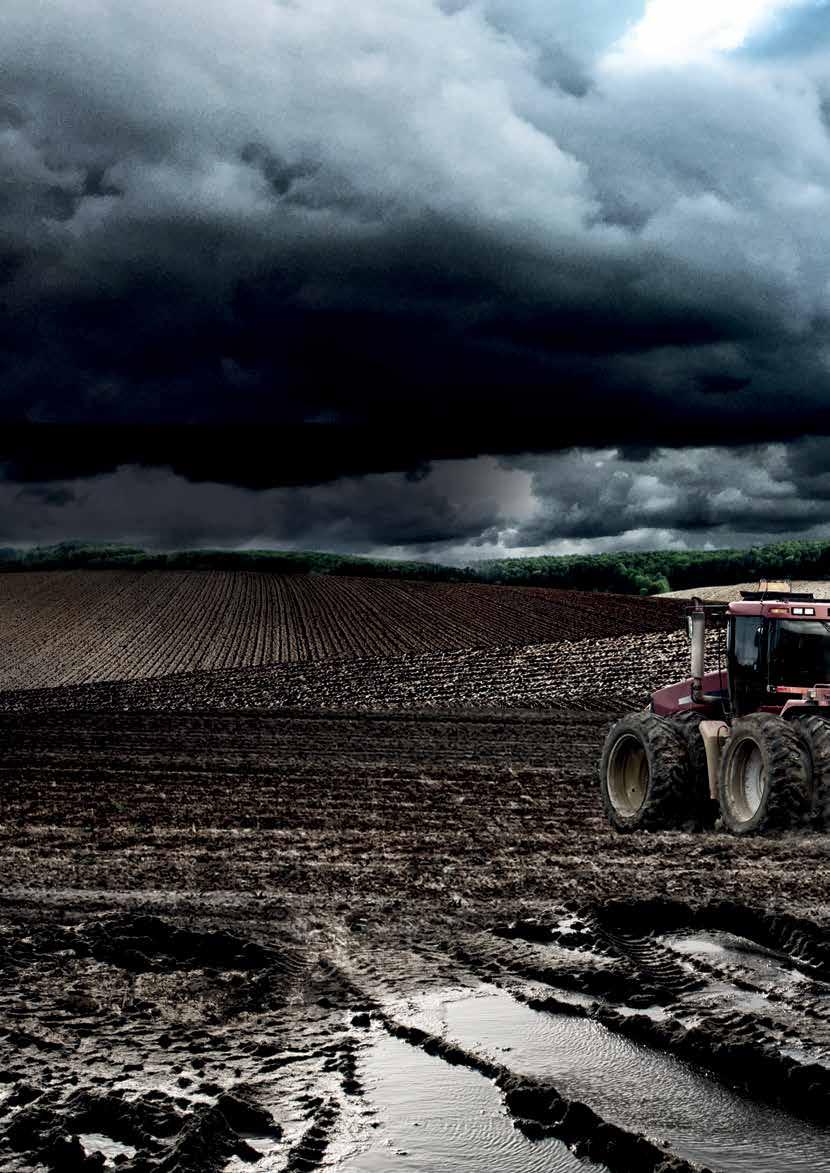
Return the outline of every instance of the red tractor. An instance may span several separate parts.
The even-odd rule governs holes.
[[[770,588],[742,593],[741,601],[710,605],[694,598],[689,617],[691,644],[691,678],[656,691],[647,710],[625,717],[612,728],[605,741],[600,764],[601,795],[608,819],[618,831],[701,827],[713,822],[718,807],[723,827],[737,836],[798,826],[820,826],[830,815],[830,601]],[[706,627],[725,628],[725,641],[717,639],[718,670],[705,672]]]

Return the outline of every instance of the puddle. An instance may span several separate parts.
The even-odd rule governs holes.
[[[798,970],[789,960],[746,939],[729,933],[712,931],[691,934],[680,932],[668,934],[658,938],[662,944],[679,954],[689,957],[699,957],[715,965],[720,963],[741,969],[762,989],[778,988],[797,984],[802,987],[806,984],[815,985],[810,978]],[[824,992],[820,984],[819,991]]]
[[[455,1041],[469,1050],[492,1058],[518,1072],[549,1078],[566,1097],[583,1100],[608,1121],[668,1143],[675,1153],[724,1173],[815,1173],[819,1169],[830,1169],[830,1137],[817,1127],[732,1092],[680,1060],[635,1043],[590,1020],[536,1012],[489,986],[475,992],[450,990],[390,1008],[397,1018]]]
[[[88,1154],[96,1152],[102,1153],[109,1165],[119,1157],[134,1158],[137,1150],[132,1146],[117,1141],[103,1134],[95,1133],[83,1133],[78,1135],[81,1143]]]
[[[378,1128],[370,1149],[339,1162],[337,1168],[345,1173],[388,1173],[391,1168],[421,1173],[543,1173],[586,1173],[586,1167],[563,1143],[553,1138],[533,1142],[515,1129],[495,1085],[475,1071],[452,1066],[397,1039],[380,1033],[359,1064],[366,1089],[366,1100],[376,1108]],[[602,1171],[603,1166],[591,1165],[591,1170]]]
[[[647,1007],[637,1008],[626,1006],[615,1006],[614,1008],[617,1013],[624,1017],[632,1017],[641,1015],[649,1018],[657,1022],[664,1021],[671,1017],[670,1012],[663,1007],[656,1005]]]

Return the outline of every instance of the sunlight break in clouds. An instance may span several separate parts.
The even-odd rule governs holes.
[[[740,48],[749,36],[785,9],[803,6],[808,0],[674,0],[648,0],[645,12],[639,23],[622,38],[612,56],[627,63],[659,64],[682,64],[702,59],[719,52],[728,52]]]

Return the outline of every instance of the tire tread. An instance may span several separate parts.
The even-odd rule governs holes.
[[[684,822],[689,789],[686,745],[680,733],[668,720],[648,712],[629,715],[616,723],[607,735],[600,762],[600,791],[605,814],[612,826],[623,832],[642,830],[653,831],[674,828]],[[622,735],[633,735],[641,741],[649,761],[649,787],[642,807],[630,817],[623,816],[615,809],[608,793],[607,780],[608,760],[614,745]]]
[[[718,790],[722,821],[727,830],[736,835],[787,829],[802,819],[809,810],[810,778],[811,771],[807,748],[797,729],[778,715],[767,713],[752,713],[735,721],[721,759]],[[767,775],[767,790],[760,808],[752,818],[742,822],[733,815],[728,798],[729,775],[737,748],[748,737],[755,741],[764,756]]]

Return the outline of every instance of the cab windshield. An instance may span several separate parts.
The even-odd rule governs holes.
[[[773,622],[770,645],[770,683],[787,684],[805,686],[830,683],[830,623],[821,621],[784,619]]]

